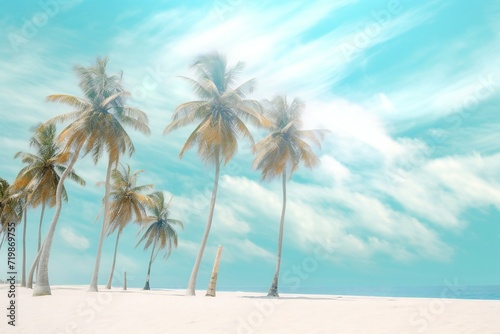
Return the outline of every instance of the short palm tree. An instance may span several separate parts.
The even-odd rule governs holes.
[[[51,294],[48,279],[48,264],[52,242],[61,208],[62,186],[67,175],[67,171],[71,170],[81,151],[86,154],[91,151],[95,164],[103,153],[108,153],[108,165],[106,175],[106,186],[104,198],[104,219],[98,246],[95,266],[89,291],[97,291],[98,274],[103,242],[107,229],[107,220],[109,208],[110,180],[112,168],[117,165],[121,156],[127,152],[132,156],[134,149],[132,141],[123,127],[124,124],[146,134],[150,133],[147,116],[143,111],[126,105],[126,99],[130,94],[122,87],[122,73],[108,76],[106,70],[108,59],[97,58],[96,65],[88,67],[76,66],[75,70],[80,80],[79,85],[83,92],[84,98],[61,94],[48,96],[47,101],[63,103],[76,109],[71,112],[57,116],[47,122],[47,124],[68,121],[72,122],[58,135],[58,140],[65,144],[64,151],[74,150],[73,157],[70,161],[66,171],[61,176],[56,193],[56,210],[43,247],[37,275],[37,284],[34,292],[35,296]]]
[[[265,115],[270,122],[269,129],[270,133],[254,147],[256,154],[254,165],[257,169],[261,170],[262,176],[262,180],[269,180],[281,176],[282,180],[283,202],[280,223],[278,243],[277,261],[275,273],[268,296],[279,296],[278,291],[278,284],[282,247],[285,214],[286,208],[286,188],[287,174],[290,179],[301,162],[307,167],[311,168],[318,164],[318,159],[307,142],[311,141],[319,146],[325,130],[302,130],[302,125],[301,116],[305,108],[304,103],[298,99],[294,99],[290,105],[285,97],[277,96],[271,101],[266,101]]]
[[[259,127],[265,120],[260,113],[260,104],[254,100],[246,99],[246,94],[253,91],[254,83],[253,79],[236,86],[235,81],[244,67],[244,63],[238,62],[233,68],[228,68],[225,57],[217,53],[199,56],[191,66],[197,75],[197,80],[184,77],[192,86],[199,99],[181,104],[175,110],[170,124],[166,127],[164,134],[193,123],[198,123],[186,141],[180,153],[180,159],[186,151],[194,145],[198,145],[198,153],[205,162],[215,164],[215,178],[206,227],[188,285],[186,295],[195,295],[196,280],[198,272],[210,230],[215,206],[221,163],[226,164],[237,151],[237,140],[239,135],[246,137],[253,143],[253,137],[245,124],[245,120]]]
[[[141,185],[137,185],[137,177],[139,173],[143,172],[142,169],[131,174],[130,165],[122,166],[123,172],[117,169],[113,170],[111,177],[111,185],[108,233],[108,236],[117,230],[117,234],[113,259],[110,274],[106,288],[110,290],[116,261],[117,250],[120,236],[126,225],[132,221],[140,222],[145,222],[147,218],[146,207],[153,205],[152,198],[142,193],[153,188],[153,184]]]
[[[165,203],[163,192],[156,192],[150,195],[154,205],[151,206],[151,215],[148,217],[151,222],[145,228],[144,233],[138,242],[136,247],[145,240],[144,251],[152,244],[152,248],[148,268],[144,290],[150,290],[150,282],[151,266],[158,253],[161,249],[165,249],[165,253],[164,257],[166,258],[171,254],[172,248],[176,248],[178,244],[178,234],[174,227],[175,224],[182,228],[183,228],[183,224],[181,221],[169,218],[170,214],[169,209],[170,203]]]

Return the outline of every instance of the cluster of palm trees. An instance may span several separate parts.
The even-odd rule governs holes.
[[[129,94],[122,85],[122,73],[109,76],[106,72],[107,58],[98,58],[95,67],[75,66],[83,96],[53,95],[47,97],[47,101],[62,103],[75,109],[71,112],[57,116],[37,127],[31,142],[39,154],[17,153],[26,165],[12,186],[0,179],[0,209],[2,228],[9,222],[20,222],[28,207],[42,205],[42,217],[46,204],[55,208],[53,220],[43,243],[39,231],[39,251],[30,273],[37,268],[35,296],[50,294],[48,278],[48,264],[55,231],[62,206],[62,199],[68,200],[63,182],[68,178],[84,185],[83,181],[72,169],[79,157],[90,153],[95,164],[104,155],[108,158],[103,205],[103,220],[92,281],[89,290],[96,292],[103,240],[107,236],[116,232],[116,243],[112,267],[107,287],[111,286],[119,238],[126,225],[134,220],[145,230],[138,243],[145,241],[145,249],[152,246],[145,288],[150,289],[149,281],[151,265],[160,249],[165,249],[166,258],[179,241],[175,225],[183,227],[183,222],[170,218],[169,205],[161,192],[145,194],[153,185],[137,185],[137,177],[142,171],[132,173],[128,165],[118,168],[121,156],[134,154],[134,146],[123,126],[128,126],[144,134],[150,134],[146,113],[126,104]],[[228,66],[225,57],[216,52],[197,57],[190,68],[196,73],[196,79],[182,77],[192,85],[198,99],[178,105],[164,134],[191,124],[195,127],[180,151],[180,159],[189,148],[195,146],[202,160],[215,166],[215,177],[206,226],[185,294],[194,296],[197,276],[211,228],[217,194],[220,168],[229,162],[237,151],[239,137],[245,137],[251,142],[256,156],[253,167],[261,171],[262,181],[281,177],[283,188],[283,203],[279,231],[276,270],[268,295],[277,296],[286,203],[286,184],[301,163],[310,169],[319,162],[309,143],[319,144],[326,131],[321,130],[303,130],[301,119],[305,106],[298,98],[289,103],[286,97],[280,96],[261,102],[246,97],[255,87],[254,79],[236,84],[245,65],[239,61],[233,68]],[[253,126],[268,129],[268,135],[256,144],[250,130]],[[51,167],[51,173],[45,177],[42,170],[32,170],[35,162],[44,168]],[[59,134],[55,136],[55,123],[70,122]]]

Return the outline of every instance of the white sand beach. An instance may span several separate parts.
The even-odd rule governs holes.
[[[500,301],[409,298],[367,297],[283,294],[279,299],[264,298],[263,294],[240,292],[219,292],[215,298],[205,297],[203,291],[198,291],[196,297],[185,297],[182,290],[161,290],[145,291],[138,289],[123,290],[117,287],[107,293],[101,286],[101,293],[87,293],[87,286],[52,286],[52,296],[31,297],[32,290],[17,287],[16,314],[16,327],[8,326],[6,317],[7,285],[1,285],[0,289],[3,313],[0,333],[44,334],[83,333],[233,333],[319,333],[400,334],[421,333],[458,334],[463,333],[500,334]]]

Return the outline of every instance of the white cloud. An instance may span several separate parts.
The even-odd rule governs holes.
[[[275,255],[269,251],[257,245],[253,242],[247,239],[234,239],[229,241],[226,252],[232,253],[235,258],[244,260],[249,262],[254,259],[261,259],[272,263],[275,259]]]
[[[288,234],[292,235],[293,241],[288,241],[302,250],[306,251],[328,239],[336,259],[368,259],[381,252],[400,260],[408,260],[422,257],[443,260],[449,259],[452,253],[451,248],[440,240],[436,232],[415,218],[404,213],[396,211],[388,207],[377,198],[356,192],[353,188],[360,188],[355,184],[351,189],[351,184],[336,186],[321,186],[309,184],[300,184],[290,181],[288,187],[288,199],[285,228]],[[279,221],[281,205],[277,195],[280,194],[279,187],[272,183],[273,192],[266,190],[268,186],[240,177],[231,178],[231,183],[243,186],[226,189],[230,198],[239,198],[252,204],[256,216],[261,217],[262,221]],[[266,236],[273,240],[277,231],[277,224],[273,224],[267,229],[272,231],[273,236]],[[275,194],[275,199],[271,202],[265,198],[264,193]],[[252,233],[258,233],[257,227],[252,229]]]
[[[475,208],[486,207],[490,205],[500,208],[500,195],[498,179],[499,175],[498,170],[494,170],[495,166],[500,166],[500,154],[484,157],[477,155],[458,157],[447,157],[424,162],[421,166],[417,166],[403,178],[391,183],[384,184],[379,188],[384,192],[400,203],[408,211],[434,224],[455,230],[461,230],[466,226],[466,222],[462,221],[460,217],[468,208]]]
[[[304,116],[305,127],[313,129],[327,129],[332,132],[326,137],[335,148],[328,153],[341,156],[345,159],[367,159],[367,155],[378,155],[386,159],[391,159],[398,155],[405,153],[406,149],[404,143],[394,140],[387,132],[381,119],[368,110],[357,104],[341,99],[336,98],[325,102],[313,101],[307,105],[307,110]],[[364,154],[360,154],[359,149],[365,150]]]
[[[59,231],[59,233],[62,238],[66,244],[76,249],[81,250],[85,250],[89,248],[90,244],[88,239],[80,234],[77,233],[70,228],[68,227],[61,227]]]
[[[499,43],[500,37],[496,38],[496,42],[492,43],[479,45],[474,48],[463,44],[463,40],[472,40],[481,38],[480,36],[472,35],[448,44],[446,48],[437,53],[433,52],[426,59],[427,64],[421,66],[421,70],[410,72],[401,79],[386,84],[384,92],[391,101],[396,112],[387,113],[381,109],[380,113],[388,120],[432,120],[446,117],[451,114],[460,112],[469,113],[473,110],[482,102],[494,96],[500,95],[500,80],[499,61],[497,55],[500,51]],[[459,66],[450,60],[457,54],[464,54],[463,58],[467,60],[467,66]],[[369,107],[371,100],[362,103]]]

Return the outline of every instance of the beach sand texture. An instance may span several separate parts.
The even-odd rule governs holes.
[[[225,333],[309,333],[410,334],[417,333],[456,334],[500,334],[500,301],[373,297],[334,296],[324,295],[284,295],[278,299],[264,298],[264,294],[240,292],[219,292],[215,298],[205,296],[205,291],[197,291],[196,297],[185,297],[183,290],[159,290],[147,291],[132,289],[126,291],[116,288],[108,292],[101,287],[100,293],[89,293],[86,286],[53,286],[52,296],[32,297],[32,290],[17,287],[16,327],[8,326],[5,314],[0,327],[0,333],[44,334],[83,333]],[[7,305],[7,288],[4,284],[0,289],[3,305]]]

